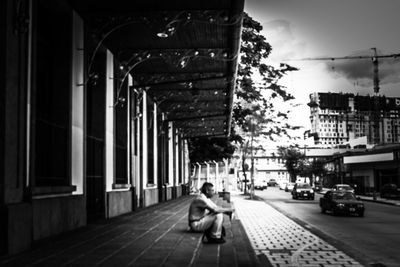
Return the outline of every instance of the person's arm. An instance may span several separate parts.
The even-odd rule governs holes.
[[[234,209],[230,208],[225,208],[217,206],[217,208],[215,210],[216,213],[221,213],[228,214],[228,215],[232,214],[233,211],[234,213]]]
[[[224,208],[216,205],[212,200],[208,199],[206,199],[205,202],[206,207],[210,212],[215,213],[222,213],[230,215],[234,210],[235,209],[229,208]]]

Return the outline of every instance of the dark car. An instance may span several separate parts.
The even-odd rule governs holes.
[[[275,179],[271,179],[267,182],[268,186],[276,186],[278,184],[276,180]]]
[[[333,215],[342,214],[347,214],[349,215],[354,214],[363,217],[365,208],[363,202],[358,199],[352,192],[348,191],[328,191],[320,200],[319,204],[321,209],[321,212],[324,213],[327,211],[332,211]]]
[[[381,198],[391,198],[393,199],[400,198],[400,188],[398,188],[396,184],[386,184],[381,187],[380,194]]]
[[[314,200],[314,191],[310,184],[306,183],[296,183],[293,188],[292,191],[292,197],[293,199],[304,198]]]
[[[322,184],[318,182],[315,182],[314,185],[314,189],[317,193],[318,192],[322,191],[323,187],[322,189]]]
[[[354,193],[354,188],[347,184],[335,184],[332,188],[333,191],[349,191],[353,193]]]

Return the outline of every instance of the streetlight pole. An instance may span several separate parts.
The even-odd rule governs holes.
[[[250,146],[251,152],[251,168],[250,172],[251,182],[250,194],[251,200],[254,196],[254,152],[253,148],[254,132],[254,124],[252,118],[251,121],[251,142]]]

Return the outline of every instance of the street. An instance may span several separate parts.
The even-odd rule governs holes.
[[[400,222],[400,207],[368,202],[364,202],[366,207],[365,216],[364,218],[349,216],[334,216],[331,214],[322,214],[318,205],[319,199],[322,195],[316,194],[315,200],[293,200],[290,192],[286,192],[278,187],[269,187],[265,191],[255,190],[256,195],[263,198],[266,202],[329,243],[334,245],[355,258],[360,259],[370,264],[377,264],[374,266],[399,266],[400,258],[399,250],[400,246],[400,228],[398,227]]]

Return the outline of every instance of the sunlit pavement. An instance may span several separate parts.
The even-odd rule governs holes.
[[[273,266],[279,267],[286,266],[305,266],[309,267],[318,266],[363,266],[358,262],[333,246],[324,241],[306,229],[273,208],[265,202],[251,199],[239,193],[232,193],[231,197],[236,210],[236,214],[241,221],[253,247],[258,257],[265,255]]]

